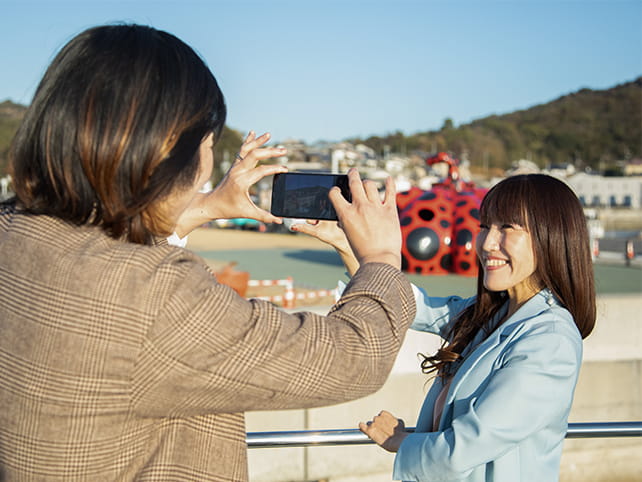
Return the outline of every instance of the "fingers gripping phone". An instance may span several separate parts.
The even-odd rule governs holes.
[[[347,175],[322,173],[288,172],[274,175],[273,181],[271,207],[271,213],[276,216],[290,218],[329,220],[337,220],[337,214],[328,197],[329,190],[334,186],[338,186],[346,200],[351,201]]]

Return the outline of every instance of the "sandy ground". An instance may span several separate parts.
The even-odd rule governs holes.
[[[261,233],[254,231],[246,231],[233,229],[201,228],[193,231],[189,236],[187,247],[196,251],[211,250],[230,250],[253,249],[286,248],[333,249],[313,237],[301,234]]]

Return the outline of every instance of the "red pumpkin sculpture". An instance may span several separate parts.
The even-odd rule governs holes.
[[[408,191],[399,193],[396,200],[399,213],[403,240],[402,253],[402,269],[407,272],[421,274],[445,274],[454,273],[467,276],[477,276],[477,268],[474,247],[476,237],[479,231],[479,208],[481,201],[487,190],[478,188],[472,183],[461,181],[457,161],[445,153],[441,152],[425,160],[430,166],[443,162],[448,164],[448,175],[445,180],[426,191],[413,187]]]

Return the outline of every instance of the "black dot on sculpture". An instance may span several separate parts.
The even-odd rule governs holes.
[[[400,223],[401,226],[406,226],[412,223],[412,217],[410,216],[403,216],[405,217],[401,218]]]
[[[480,214],[479,209],[475,208],[474,208],[470,210],[470,216],[475,219],[478,220],[480,219]]]
[[[410,254],[417,260],[429,260],[435,256],[439,248],[439,238],[436,233],[432,229],[425,227],[420,227],[410,232],[406,238],[406,246]]]
[[[456,240],[456,244],[459,246],[466,246],[467,243],[471,243],[473,238],[472,232],[471,231],[467,229],[463,229],[457,233]]]
[[[406,257],[402,253],[401,258],[401,267],[402,271],[407,271],[408,269],[408,262]]]
[[[441,268],[448,271],[451,269],[452,265],[452,259],[451,254],[446,254],[441,258],[440,263]]]
[[[451,224],[449,221],[445,220],[441,220],[440,223],[440,225],[444,228],[449,228]]]
[[[464,271],[468,271],[471,267],[470,263],[463,261],[461,262],[460,263],[460,268]]]
[[[437,197],[435,193],[431,191],[427,191],[418,198],[421,200],[432,200],[436,198]]]
[[[431,221],[434,217],[435,215],[433,210],[427,209],[421,209],[418,213],[418,215],[422,220],[427,221]]]

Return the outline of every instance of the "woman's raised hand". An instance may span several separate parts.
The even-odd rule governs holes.
[[[305,223],[293,224],[290,229],[292,231],[304,233],[318,239],[339,251],[344,250],[350,250],[349,242],[344,232],[336,221],[314,220],[309,220]]]
[[[286,154],[286,148],[269,147],[262,147],[270,140],[270,133],[265,133],[257,138],[254,132],[250,131],[237,154],[231,167],[220,182],[211,193],[214,198],[211,202],[213,218],[226,218],[243,217],[255,219],[268,223],[274,222],[281,223],[281,218],[277,217],[255,205],[249,194],[249,188],[264,177],[282,172],[287,172],[287,168],[281,165],[263,165],[257,166],[257,162]]]
[[[287,152],[285,148],[269,147],[262,147],[270,140],[270,134],[266,133],[258,137],[250,130],[237,154],[231,167],[216,187],[208,193],[198,193],[178,220],[176,231],[179,236],[183,237],[197,227],[206,222],[216,219],[239,218],[251,218],[267,223],[282,223],[282,219],[258,207],[252,200],[249,193],[250,187],[266,176],[288,171],[286,167],[281,165],[257,165],[259,161],[281,156]]]
[[[402,239],[396,203],[396,194],[393,179],[387,177],[385,194],[382,201],[375,183],[367,180],[362,182],[356,169],[351,169],[348,173],[349,184],[353,202],[346,201],[338,187],[333,187],[329,193],[329,197],[338,215],[340,226],[345,233],[353,253],[360,264],[371,262],[381,262],[391,264],[400,270],[401,264],[401,255]]]

